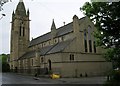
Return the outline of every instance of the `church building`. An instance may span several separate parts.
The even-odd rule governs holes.
[[[21,0],[20,0],[17,6],[15,12],[14,10],[12,14],[11,31],[11,40],[10,61],[10,69],[16,72],[20,73],[33,74],[36,72],[40,75],[52,73],[57,73],[61,75],[63,77],[73,77],[90,76],[94,76],[105,75],[112,67],[112,66],[111,62],[106,62],[106,61],[103,57],[104,50],[100,47],[96,47],[95,40],[94,36],[93,35],[96,30],[95,26],[87,16],[79,19],[75,14],[73,17],[73,21],[58,28],[56,28],[55,21],[53,20],[51,27],[51,31],[38,37],[33,39],[30,42],[30,21],[29,17],[30,13],[28,9],[27,12],[23,1]]]

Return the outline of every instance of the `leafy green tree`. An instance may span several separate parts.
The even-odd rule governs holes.
[[[118,63],[120,63],[119,58],[120,60],[120,51],[119,53],[120,49],[120,1],[118,2],[86,2],[83,7],[80,8],[81,11],[90,18],[97,28],[97,30],[94,35],[95,35],[97,41],[96,41],[98,46],[103,46],[108,49],[107,54],[106,52],[105,56],[107,59],[108,60],[112,61],[117,63],[117,65],[115,66],[120,68],[120,65]]]
[[[115,66],[120,67],[120,49],[118,48],[109,48],[105,54],[104,53],[104,58],[105,56],[106,60],[114,62],[113,63],[113,68],[115,68],[117,67]]]
[[[8,2],[12,2],[12,0],[0,0],[0,11],[4,10],[3,9],[4,4],[6,4]],[[34,0],[32,0],[32,1],[33,1]]]
[[[9,65],[7,61],[9,56],[9,53],[8,55],[4,54],[2,54],[0,55],[0,59],[2,62],[2,72],[9,72],[10,70],[10,69]]]
[[[0,11],[4,10],[3,9],[3,7],[2,9],[3,5],[12,0],[0,0]]]

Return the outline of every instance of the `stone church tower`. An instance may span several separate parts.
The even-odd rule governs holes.
[[[14,10],[12,15],[11,30],[11,46],[10,50],[11,48],[10,53],[11,53],[10,57],[11,63],[10,65],[11,69],[17,69],[18,64],[17,59],[24,54],[27,50],[29,43],[29,39],[30,35],[29,32],[30,34],[29,21],[29,10],[26,12],[25,6],[22,0],[20,0],[14,13]]]

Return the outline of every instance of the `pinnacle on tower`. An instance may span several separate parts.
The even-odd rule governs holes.
[[[27,16],[29,16],[29,12],[30,13],[28,8],[27,12]]]
[[[23,0],[19,0],[19,2],[23,2]]]
[[[13,16],[14,14],[14,9],[12,14]]]
[[[52,27],[51,25],[51,30],[56,29],[55,22],[54,24],[54,20],[53,18]]]
[[[23,0],[19,0],[19,2],[16,9],[15,13],[20,16],[26,16],[26,11],[25,6]]]
[[[51,29],[51,33],[53,39],[56,35],[57,31],[54,21],[54,18],[52,24]]]

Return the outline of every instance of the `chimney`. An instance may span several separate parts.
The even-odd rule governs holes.
[[[79,33],[79,20],[77,16],[75,14],[73,17],[73,30],[75,34],[78,33]]]

